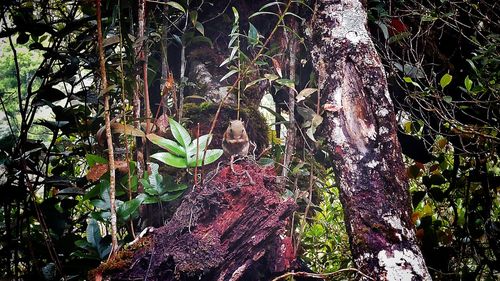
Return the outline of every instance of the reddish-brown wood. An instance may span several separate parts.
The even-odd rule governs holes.
[[[286,226],[289,218],[296,206],[292,199],[282,199],[276,183],[276,176],[273,167],[264,168],[253,164],[234,164],[236,175],[227,166],[217,172],[207,175],[207,181],[201,188],[197,188],[185,196],[172,219],[163,227],[154,230],[153,234],[139,242],[143,246],[128,254],[119,255],[119,257],[130,256],[125,262],[113,260],[97,269],[95,275],[115,280],[179,280],[269,280],[274,276],[291,269],[294,259],[291,241],[286,234]],[[109,264],[121,264],[120,268],[114,267],[113,271],[103,269],[110,268]]]

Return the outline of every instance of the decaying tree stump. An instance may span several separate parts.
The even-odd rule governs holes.
[[[296,205],[291,199],[287,200],[282,198],[276,184],[276,175],[273,167],[261,167],[255,164],[245,163],[234,165],[236,175],[227,166],[208,176],[203,186],[193,189],[184,198],[172,219],[163,227],[155,229],[152,233],[118,254],[115,258],[102,265],[93,272],[95,279],[116,280],[268,280],[273,276],[290,269],[294,260],[291,238],[286,237],[285,227]]]

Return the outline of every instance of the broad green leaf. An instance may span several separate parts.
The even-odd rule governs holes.
[[[451,103],[453,101],[451,96],[446,95],[446,96],[443,97],[443,100],[448,103]]]
[[[264,74],[264,77],[270,81],[273,81],[279,78],[277,75],[273,74]]]
[[[230,71],[223,76],[220,80],[220,82],[221,82],[234,74],[238,72],[238,70],[234,69]]]
[[[174,8],[183,12],[184,13],[186,13],[185,8],[184,10],[183,6],[178,3],[174,1],[169,1],[165,3],[165,4],[170,6]]]
[[[86,154],[86,159],[89,166],[92,167],[96,164],[104,164],[108,163],[107,159],[104,158],[100,156],[92,154]]]
[[[97,248],[102,238],[99,226],[96,220],[92,219],[90,219],[86,229],[86,235],[87,240],[92,246]]]
[[[187,154],[190,155],[191,155],[195,154],[197,150],[197,146],[199,146],[198,149],[198,151],[203,152],[207,146],[208,145],[210,144],[211,140],[212,140],[211,135],[207,134],[202,136],[197,139],[193,140],[191,144],[189,146]]]
[[[163,163],[173,167],[180,168],[187,168],[187,164],[185,158],[181,158],[174,155],[168,152],[161,152],[151,155],[151,157]]]
[[[188,188],[187,184],[183,183],[178,184],[174,183],[173,183],[169,185],[168,185],[166,189],[169,193],[170,192],[182,191]]]
[[[443,75],[440,80],[440,85],[443,90],[447,85],[449,85],[450,84],[452,80],[452,76],[449,74],[447,73]]]
[[[117,210],[117,215],[121,220],[126,221],[130,219],[134,212],[136,212],[141,204],[142,200],[138,198],[137,198],[124,202],[123,202]]]
[[[169,122],[172,134],[179,144],[180,144],[185,148],[189,147],[188,146],[191,142],[191,138],[188,131],[181,125],[178,122],[171,118],[169,118]]]
[[[212,163],[219,159],[222,155],[223,154],[223,150],[221,149],[214,149],[212,150],[208,150],[206,153],[204,164],[207,165]]]
[[[261,158],[256,162],[260,165],[263,166],[271,166],[275,164],[275,162],[272,158],[268,158],[265,157]]]
[[[276,83],[280,85],[285,86],[292,89],[295,89],[295,85],[293,81],[289,79],[279,79],[275,80]]]
[[[297,102],[299,102],[306,99],[306,98],[318,90],[315,88],[306,88],[302,90],[301,90],[299,94],[296,97]]]
[[[464,81],[465,89],[466,87],[467,91],[470,91],[472,88],[473,82],[469,77],[468,75],[467,75]]]
[[[142,184],[144,188],[144,191],[149,195],[154,196],[159,195],[159,193],[155,186],[152,186],[148,181],[144,179],[140,179],[140,181]]]
[[[177,192],[175,193],[168,193],[161,196],[160,195],[160,199],[163,203],[164,202],[172,201],[180,197],[183,193],[184,192]]]
[[[186,152],[184,148],[174,141],[159,136],[155,134],[151,133],[146,136],[151,142],[168,151],[175,155],[179,156],[184,157],[186,156]]]
[[[206,165],[210,164],[214,162],[222,156],[223,152],[221,149],[215,149],[211,150],[207,150],[206,153],[205,160],[203,163],[203,156],[204,152],[202,151],[201,151],[197,162],[196,159],[196,155],[192,155],[188,160],[188,166],[190,167],[201,166],[202,164]]]

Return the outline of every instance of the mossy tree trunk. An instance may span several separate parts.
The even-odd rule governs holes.
[[[328,135],[327,144],[333,159],[333,166],[337,169],[347,229],[350,239],[352,253],[356,266],[362,271],[379,280],[429,280],[430,276],[415,238],[414,226],[411,221],[411,206],[407,180],[400,147],[396,135],[396,121],[392,103],[388,94],[387,83],[383,67],[366,29],[366,12],[361,2],[357,0],[330,1],[320,0],[317,4],[308,32],[311,38],[313,63],[319,75],[318,81],[323,105],[327,112],[325,118],[325,130]]]

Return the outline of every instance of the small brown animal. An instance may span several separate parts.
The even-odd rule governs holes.
[[[248,153],[250,144],[249,139],[247,133],[245,129],[244,122],[239,120],[231,120],[223,136],[222,146],[223,150],[226,155],[231,156],[231,160],[233,160],[233,157],[237,155],[240,156],[246,156]]]

